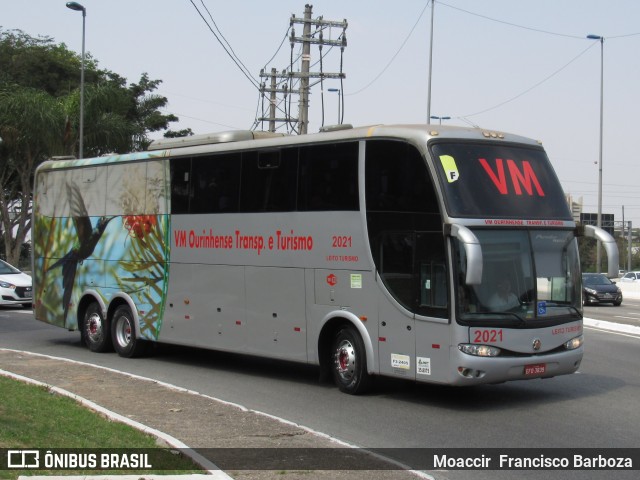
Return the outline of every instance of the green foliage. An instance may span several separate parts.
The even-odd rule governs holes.
[[[190,127],[186,129],[184,129],[176,131],[169,130],[164,133],[164,137],[167,138],[177,138],[182,137],[193,136],[194,134]]]
[[[0,84],[13,84],[41,90],[55,97],[64,96],[74,89],[79,87],[80,79],[81,57],[71,51],[63,44],[56,45],[50,37],[42,37],[34,38],[19,30],[12,30],[4,31],[0,29]],[[90,83],[101,80],[97,65],[90,55],[85,55],[85,71],[86,81]]]
[[[131,285],[144,285],[131,295],[137,299],[137,304],[145,305],[145,313],[142,319],[141,330],[142,336],[146,338],[156,340],[160,331],[165,305],[167,283],[166,279],[169,238],[167,238],[169,229],[167,215],[161,215],[155,216],[148,215],[144,216],[129,216],[124,218],[125,226],[129,232],[127,258],[119,266],[128,274],[117,278],[121,289],[125,291],[131,291]]]
[[[578,237],[578,243],[582,272],[597,272],[597,242],[594,238]],[[628,250],[629,246],[627,240],[616,236],[616,241],[618,246],[619,258],[619,268],[626,269],[628,260]],[[635,232],[633,236],[631,267],[632,270],[640,269],[640,249],[637,248],[639,236]],[[601,250],[601,266],[600,270],[604,272],[607,270],[607,258],[606,251],[603,247]]]
[[[62,276],[59,271],[54,270],[49,272],[52,262],[38,257],[35,263],[35,268],[32,274],[39,290],[35,295],[40,301],[35,307],[39,318],[45,319],[50,323],[62,327],[66,327],[61,299],[63,295],[62,288]],[[59,258],[71,249],[76,240],[75,229],[72,219],[47,218],[37,214],[34,221],[38,222],[34,231],[38,233],[33,239],[33,244],[41,247],[35,251],[42,252],[51,252]]]
[[[127,425],[109,420],[83,407],[73,400],[53,393],[45,388],[30,385],[0,376],[0,393],[3,400],[0,406],[0,448],[57,448],[108,449],[129,448],[150,453],[153,457],[153,471],[127,471],[127,474],[146,473],[164,473],[176,471],[183,473],[202,472],[190,459],[165,449],[158,448],[154,438]],[[25,471],[13,470],[4,472],[3,478],[17,479],[19,475],[70,475],[67,470]],[[104,475],[110,473],[106,471],[89,471],[75,470],[73,475]],[[123,474],[117,471],[112,474]]]
[[[31,191],[36,167],[47,158],[59,155],[75,155],[79,144],[81,56],[71,51],[63,44],[57,44],[49,37],[32,37],[20,30],[4,30],[0,28],[0,193],[0,232],[3,236],[5,253],[10,263],[17,263],[22,245],[31,227],[30,214]],[[167,98],[153,93],[162,81],[149,79],[147,73],[142,73],[139,82],[128,85],[126,79],[111,71],[99,69],[97,61],[88,54],[85,56],[84,117],[83,153],[85,157],[98,156],[107,153],[122,153],[144,150],[150,144],[147,134],[168,128],[169,124],[178,120],[177,116],[162,114],[160,110],[168,103]]]

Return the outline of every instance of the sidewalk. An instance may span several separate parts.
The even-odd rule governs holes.
[[[622,282],[618,279],[612,279],[621,290],[623,295],[623,299],[640,299],[640,283],[636,282]]]
[[[215,466],[216,458],[205,458],[215,454],[215,448],[246,448],[256,449],[280,448],[313,449],[344,448],[348,445],[301,426],[207,396],[150,380],[76,362],[23,352],[0,349],[0,374],[25,377],[67,392],[86,405],[118,421],[124,421],[153,435],[174,448],[201,448],[200,453],[192,450],[190,455],[213,476],[190,476],[170,477],[134,476],[147,480],[158,478],[168,479],[207,478],[247,480],[263,480],[272,479],[295,480],[337,479],[364,480],[374,478],[388,480],[402,479],[433,478],[423,473],[389,469],[389,463],[360,449],[353,449],[353,456],[360,456],[370,470],[305,470],[303,465],[300,470],[235,470],[223,472]],[[85,479],[93,478],[122,480],[127,477],[97,477],[75,477]]]

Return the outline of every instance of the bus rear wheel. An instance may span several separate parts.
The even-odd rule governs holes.
[[[83,342],[91,351],[100,353],[112,350],[112,345],[108,321],[103,314],[98,303],[91,303],[86,309],[81,327],[81,337]]]
[[[116,351],[121,357],[130,358],[142,355],[146,348],[146,342],[138,338],[137,339],[133,315],[129,307],[125,305],[121,305],[115,311],[112,321],[112,337],[114,346]]]
[[[336,384],[342,392],[355,395],[364,393],[370,386],[371,378],[367,371],[366,354],[363,341],[358,332],[352,327],[343,327],[336,335],[333,343],[331,356],[333,377]]]

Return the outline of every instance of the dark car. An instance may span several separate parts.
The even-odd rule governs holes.
[[[613,282],[603,274],[589,273],[582,275],[583,285],[583,301],[585,305],[590,304],[611,303],[618,307],[622,302],[623,297],[620,288]]]

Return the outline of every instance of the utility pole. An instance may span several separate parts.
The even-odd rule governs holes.
[[[303,23],[303,36],[301,40],[303,44],[302,57],[302,61],[300,87],[300,95],[299,134],[307,134],[308,120],[309,94],[309,74],[310,56],[311,23],[312,5],[306,4],[305,9]]]
[[[289,114],[285,117],[276,117],[277,103],[277,94],[282,94],[284,97],[284,102],[286,103],[287,96],[290,92],[285,83],[281,89],[277,87],[276,79],[281,78],[289,78],[289,75],[284,71],[280,74],[278,74],[275,68],[272,68],[270,75],[261,70],[260,75],[261,78],[270,78],[270,87],[267,88],[265,84],[261,84],[260,92],[264,99],[265,93],[269,93],[269,116],[262,116],[257,119],[259,121],[269,121],[269,132],[276,132],[276,122],[285,123],[290,122],[297,123],[298,119],[296,118],[291,118]]]
[[[269,117],[261,117],[257,120],[269,120],[269,131],[275,131],[275,122],[298,123],[298,134],[306,134],[308,130],[309,118],[309,100],[310,90],[315,84],[310,84],[310,79],[343,79],[347,76],[341,71],[337,72],[311,72],[311,45],[340,47],[342,55],[347,44],[345,32],[348,25],[347,20],[339,21],[325,20],[321,17],[316,19],[312,19],[312,5],[306,4],[303,18],[299,18],[292,15],[290,20],[291,30],[290,40],[291,48],[297,43],[302,43],[302,52],[300,72],[284,71],[279,74],[272,67],[270,75],[261,70],[260,77],[269,77],[271,81],[270,89],[263,85],[260,90],[263,95],[268,91],[270,95],[270,110]],[[273,96],[277,93],[283,93],[286,101],[286,94],[299,94],[299,109],[298,118],[276,118],[276,100]],[[285,87],[280,89],[276,88],[276,78],[283,79],[300,79],[300,86],[297,92]],[[338,40],[326,40],[321,33],[323,28],[336,27],[342,28],[342,34]],[[303,33],[301,37],[295,35],[294,24],[303,24]],[[312,27],[321,32],[319,38],[315,38],[312,33]],[[289,112],[286,117],[291,117]]]
[[[276,69],[272,67],[271,72],[271,84],[270,99],[269,132],[275,132],[275,123],[276,101]]]

